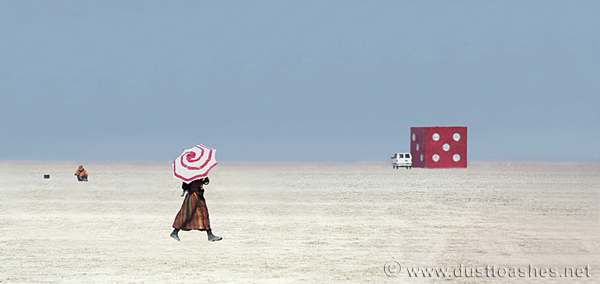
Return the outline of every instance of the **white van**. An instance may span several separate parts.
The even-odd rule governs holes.
[[[397,169],[401,167],[406,167],[404,168],[408,169],[412,168],[412,158],[410,153],[396,153],[391,157],[392,161],[393,169]]]

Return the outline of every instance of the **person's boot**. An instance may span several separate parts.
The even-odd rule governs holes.
[[[170,235],[170,237],[174,238],[175,240],[180,241],[180,240],[178,236],[179,229],[174,229]]]
[[[208,240],[212,242],[217,241],[219,241],[223,239],[222,237],[213,235],[212,230],[207,230],[207,232]]]

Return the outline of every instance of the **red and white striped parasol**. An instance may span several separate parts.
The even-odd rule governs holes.
[[[198,145],[192,148],[184,150],[182,154],[172,163],[173,172],[175,177],[182,180],[187,183],[189,183],[194,180],[200,179],[206,177],[212,168],[217,165],[215,154],[216,150],[207,147],[203,145]]]

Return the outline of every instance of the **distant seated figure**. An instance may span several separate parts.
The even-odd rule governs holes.
[[[88,174],[87,172],[82,165],[80,165],[75,173],[75,174],[77,177],[78,181],[88,181]]]

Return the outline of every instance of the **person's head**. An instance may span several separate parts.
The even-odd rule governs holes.
[[[78,169],[81,170],[83,170],[83,168],[84,170],[83,165],[79,165]]]

